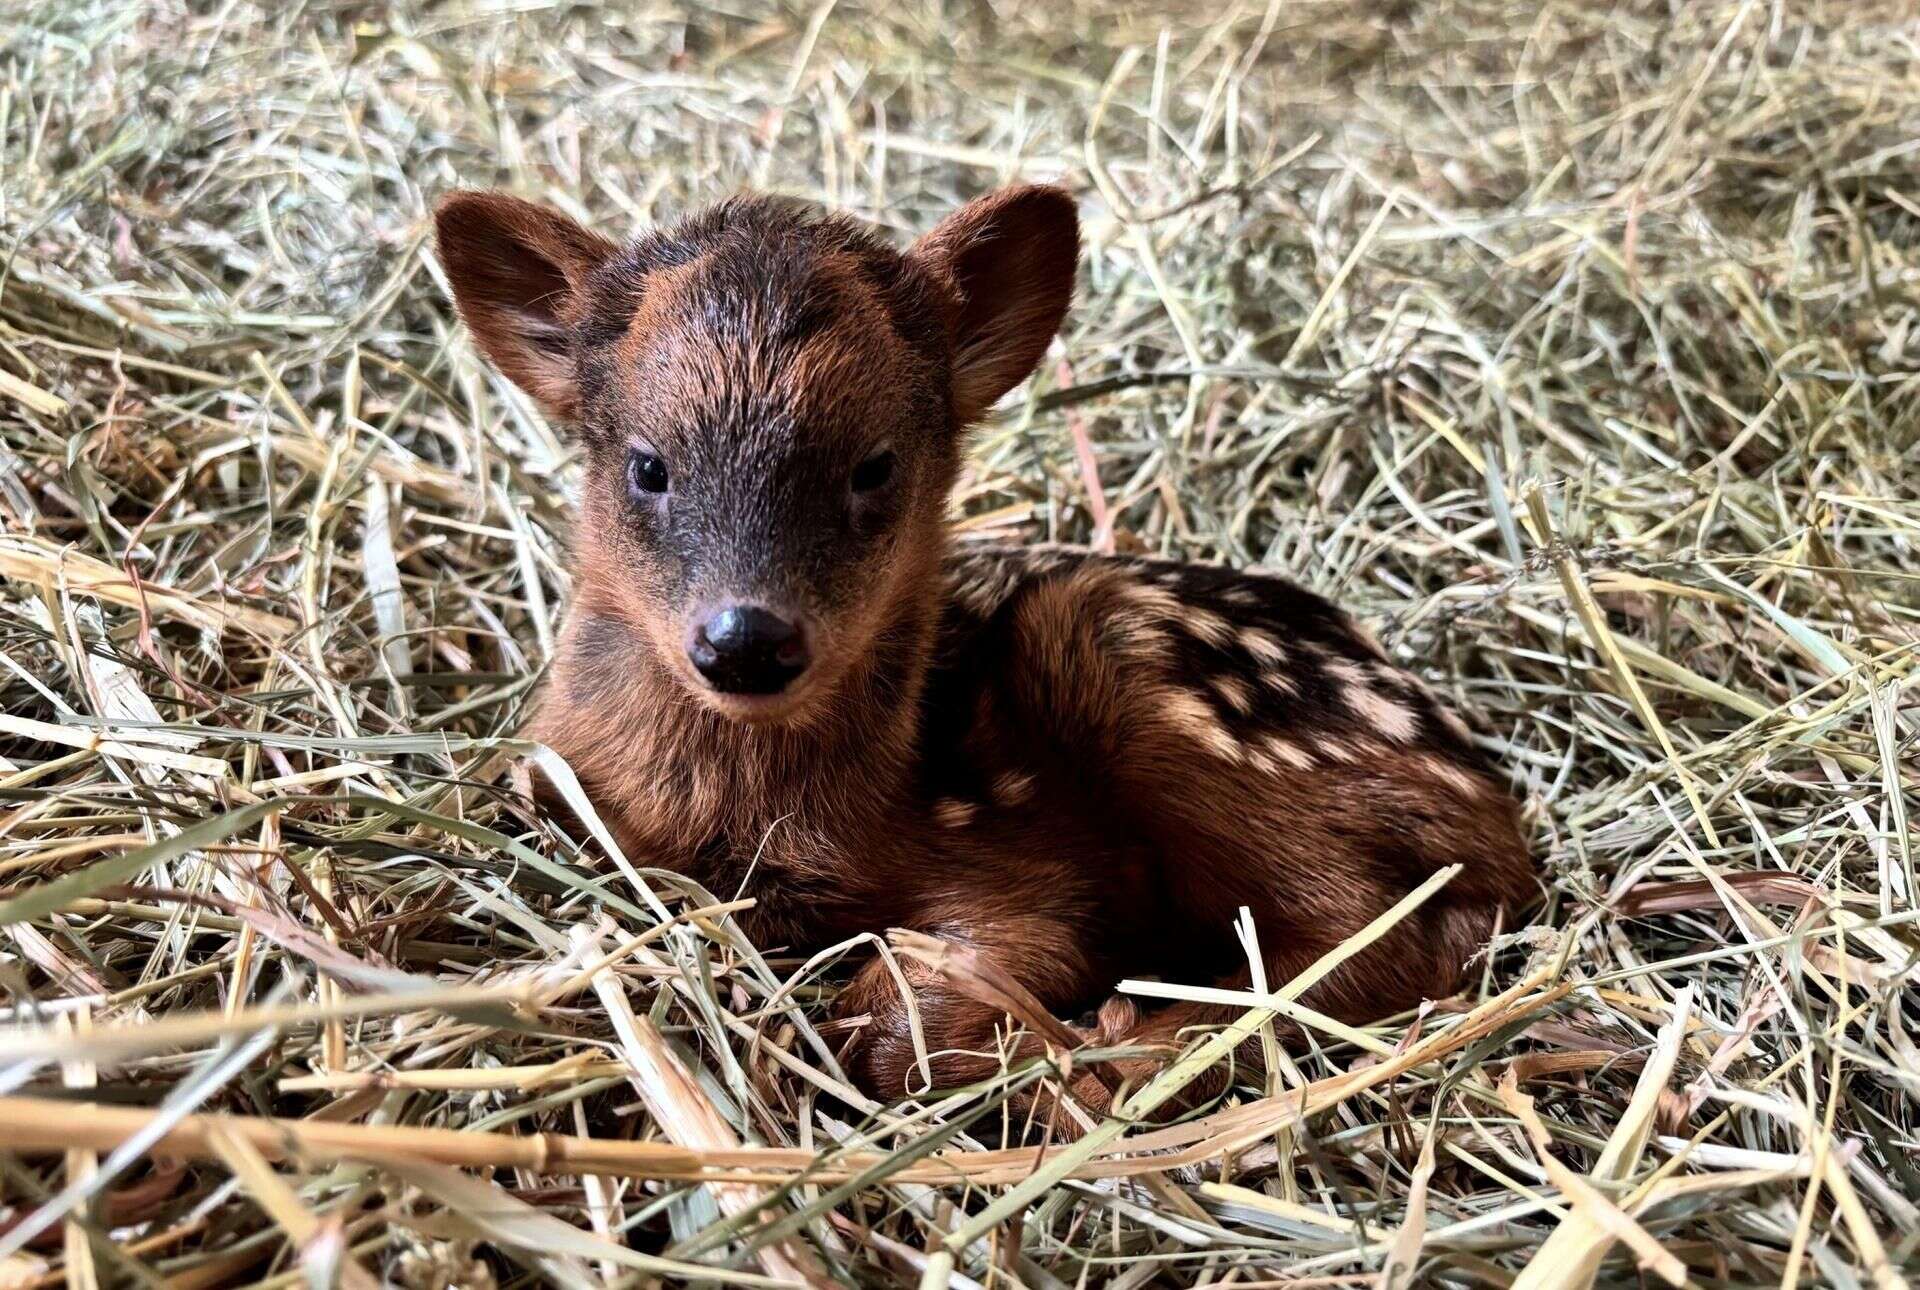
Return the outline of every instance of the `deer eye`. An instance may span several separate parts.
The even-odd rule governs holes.
[[[889,450],[882,450],[861,461],[853,470],[849,484],[855,493],[871,493],[883,487],[892,479],[895,465],[895,454]]]
[[[636,449],[630,453],[628,461],[628,479],[630,489],[636,493],[657,494],[665,493],[669,485],[669,475],[666,465],[657,455],[644,450]]]

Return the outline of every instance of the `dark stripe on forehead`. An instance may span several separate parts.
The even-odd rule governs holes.
[[[760,341],[784,347],[801,344],[823,330],[841,309],[851,307],[854,282],[873,290],[886,324],[922,358],[933,358],[945,345],[945,327],[938,295],[922,270],[879,235],[842,216],[815,213],[788,199],[743,195],[633,242],[598,273],[579,335],[586,348],[607,348],[626,335],[651,278],[660,271],[704,262],[688,282],[698,314],[688,320],[743,339],[752,331]]]

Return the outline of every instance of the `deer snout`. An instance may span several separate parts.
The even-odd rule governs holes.
[[[720,608],[695,627],[688,642],[688,655],[696,670],[717,692],[740,695],[772,695],[783,691],[806,670],[810,656],[802,626],[766,608],[754,605],[731,605]]]

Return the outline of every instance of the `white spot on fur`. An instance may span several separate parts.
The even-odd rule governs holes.
[[[1108,617],[1108,630],[1116,648],[1136,653],[1164,651],[1169,643],[1167,634],[1145,615],[1129,612],[1117,612]]]
[[[1363,683],[1347,685],[1341,693],[1349,708],[1375,731],[1392,742],[1409,743],[1417,732],[1417,720],[1412,710],[1368,685]]]
[[[1365,688],[1370,684],[1365,669],[1353,661],[1339,656],[1321,655],[1318,660],[1321,667],[1329,679],[1344,691]]]
[[[936,801],[933,806],[933,814],[936,821],[944,827],[957,829],[964,827],[972,822],[977,812],[975,804],[952,798],[943,798]]]
[[[1216,612],[1196,606],[1190,606],[1184,621],[1188,631],[1197,638],[1217,648],[1225,648],[1234,636],[1234,628],[1229,620]]]
[[[1170,619],[1180,619],[1187,613],[1188,607],[1182,599],[1170,591],[1143,581],[1130,580],[1122,584],[1120,595],[1129,603],[1151,614]]]
[[[1485,787],[1482,781],[1466,770],[1443,757],[1428,754],[1422,757],[1422,763],[1427,771],[1436,779],[1448,785],[1463,796],[1476,797],[1484,795]]]
[[[1322,757],[1329,761],[1341,764],[1352,764],[1356,759],[1356,750],[1351,746],[1333,739],[1317,736],[1313,741],[1314,750]]]
[[[1018,805],[1029,799],[1034,791],[1035,779],[1031,774],[1017,771],[1006,771],[993,781],[992,790],[995,800],[1004,805]]]
[[[1310,770],[1315,764],[1312,755],[1297,743],[1282,736],[1269,734],[1260,739],[1260,749],[1278,764],[1298,770]]]
[[[1226,760],[1237,761],[1243,758],[1243,749],[1209,704],[1198,694],[1182,689],[1166,690],[1161,709],[1177,730],[1192,737]]]
[[[1254,627],[1242,627],[1237,634],[1238,644],[1257,662],[1266,666],[1277,666],[1286,662],[1289,656],[1284,647],[1269,633]]]
[[[1219,674],[1210,679],[1209,684],[1225,705],[1243,716],[1249,714],[1252,708],[1252,691],[1244,680],[1231,674]]]

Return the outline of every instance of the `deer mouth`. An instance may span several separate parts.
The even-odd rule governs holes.
[[[703,683],[697,685],[700,698],[709,709],[726,718],[746,725],[767,726],[795,723],[809,705],[809,699],[814,688],[809,682],[810,678],[803,678],[792,686],[775,693],[732,693],[721,691]]]

